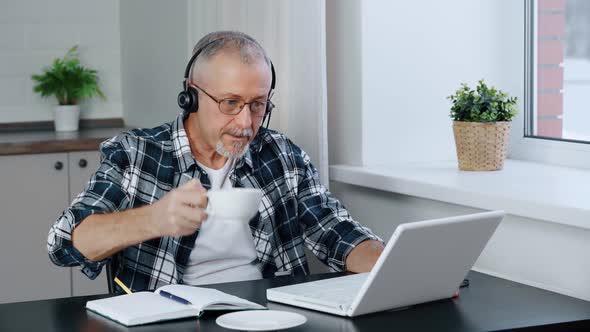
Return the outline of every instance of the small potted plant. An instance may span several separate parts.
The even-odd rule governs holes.
[[[510,97],[505,93],[492,87],[488,87],[481,79],[474,90],[470,89],[466,83],[461,84],[461,88],[448,98],[452,103],[450,116],[453,120],[453,130],[455,139],[459,169],[469,171],[486,171],[502,169],[506,157],[510,128],[510,122],[517,112],[516,97]]]
[[[80,108],[79,104],[82,100],[98,96],[103,99],[106,99],[98,84],[97,70],[87,68],[81,65],[77,53],[77,46],[73,46],[64,57],[55,59],[50,67],[43,69],[43,73],[39,75],[32,75],[32,79],[35,83],[33,90],[38,93],[43,97],[55,96],[59,104],[54,110],[54,122],[56,131],[77,131],[78,127]]]

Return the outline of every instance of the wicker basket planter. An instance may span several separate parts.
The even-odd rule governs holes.
[[[510,128],[510,122],[506,121],[502,122],[491,122],[489,123],[477,122],[453,121],[453,130],[455,138],[459,169],[467,171],[490,171],[502,169],[506,157]]]

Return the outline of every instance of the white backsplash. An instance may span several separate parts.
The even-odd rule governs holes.
[[[41,73],[42,68],[51,64],[54,58],[63,56],[72,45],[78,44],[80,57],[83,65],[98,70],[100,84],[108,100],[93,99],[83,103],[81,117],[86,119],[94,118],[122,117],[120,32],[119,11],[119,0],[104,0],[98,1],[80,0],[2,0],[0,3],[0,123],[28,121],[45,121],[53,119],[52,110],[57,101],[53,97],[44,99],[32,91],[33,82],[30,78],[32,74]]]

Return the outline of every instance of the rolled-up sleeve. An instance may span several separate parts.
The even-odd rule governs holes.
[[[298,181],[297,187],[298,209],[299,219],[304,228],[304,239],[306,247],[312,251],[314,255],[333,270],[346,271],[346,259],[349,253],[360,243],[366,240],[374,240],[384,242],[368,228],[363,226],[352,218],[341,202],[337,199],[320,183],[318,174],[306,153],[296,147],[295,154],[300,154],[302,162],[296,162],[301,169],[296,173],[304,175]]]
[[[115,137],[100,144],[101,160],[99,168],[91,177],[84,189],[74,200],[71,204],[53,224],[49,231],[47,247],[50,259],[55,264],[61,266],[80,266],[82,272],[92,279],[97,277],[108,259],[97,262],[92,261],[83,256],[72,244],[72,234],[76,226],[80,224],[85,218],[92,214],[103,214],[119,211],[128,206],[129,198],[123,187],[125,172],[129,164],[129,159],[119,137]]]

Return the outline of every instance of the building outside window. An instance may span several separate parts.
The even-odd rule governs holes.
[[[528,25],[529,39],[527,57],[529,67],[528,102],[526,124],[526,136],[532,137],[590,143],[590,1],[584,0],[531,0],[528,7],[529,15]]]

